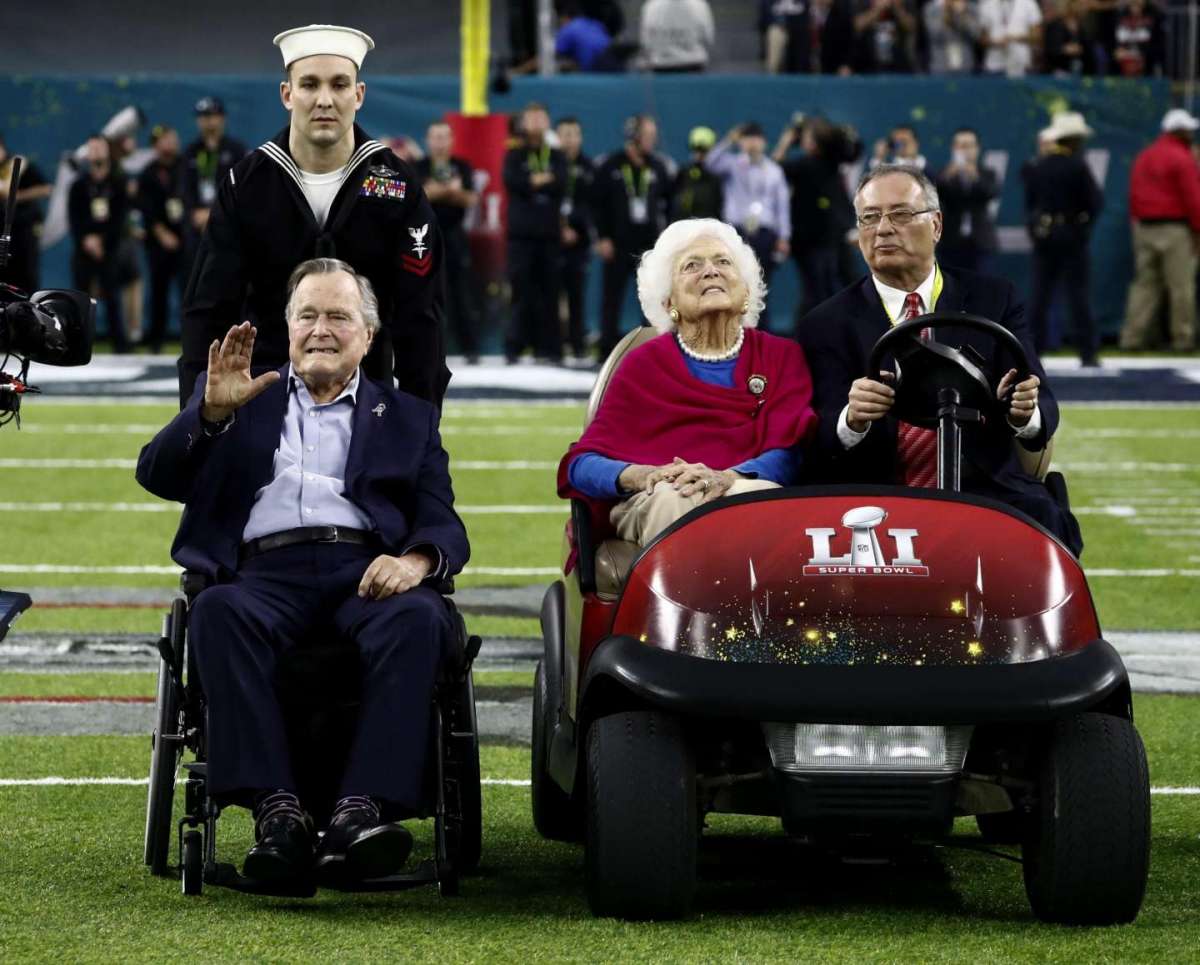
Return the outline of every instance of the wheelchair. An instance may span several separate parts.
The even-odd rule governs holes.
[[[181,578],[181,592],[163,618],[146,816],[144,859],[153,875],[168,877],[178,874],[184,895],[200,895],[205,884],[253,893],[307,898],[316,892],[313,883],[301,882],[293,893],[243,877],[233,864],[217,862],[217,821],[224,806],[207,793],[206,703],[188,636],[188,614],[196,598],[211,582],[206,575],[186,571]],[[447,581],[438,587],[455,627],[435,686],[423,802],[417,813],[384,809],[384,820],[434,819],[434,854],[411,869],[381,878],[338,884],[339,891],[391,891],[435,884],[443,897],[458,895],[460,877],[477,869],[481,853],[482,819],[479,745],[471,667],[482,640],[470,635],[451,598],[454,583]],[[299,795],[320,830],[328,824],[346,751],[352,739],[361,673],[347,656],[358,652],[344,641],[331,644],[306,641],[281,658],[276,683],[284,713]],[[175,780],[181,764],[185,773],[182,815],[174,821]],[[174,831],[177,865],[169,865]],[[188,751],[194,759],[182,761]]]

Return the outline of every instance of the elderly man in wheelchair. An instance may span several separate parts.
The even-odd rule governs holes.
[[[245,858],[243,876],[265,890],[284,891],[317,882],[342,886],[391,876],[403,866],[413,845],[410,833],[386,815],[428,813],[427,751],[431,744],[431,706],[445,655],[461,628],[439,589],[464,565],[470,549],[455,508],[436,407],[364,377],[359,367],[379,326],[377,303],[368,281],[343,262],[316,258],[297,267],[290,280],[287,310],[291,362],[279,370],[251,375],[255,328],[244,322],[210,345],[207,372],[199,377],[189,405],[142,450],[136,473],[141,486],[161,497],[186,503],[171,555],[180,565],[209,579],[188,613],[188,646],[204,699],[205,793],[217,808],[233,804],[254,808],[256,842]],[[296,772],[305,765],[290,744],[277,678],[289,655],[313,636],[346,641],[348,657],[362,665],[357,711],[323,837],[318,840]]]

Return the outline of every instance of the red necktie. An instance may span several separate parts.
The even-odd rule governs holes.
[[[911,487],[926,488],[933,487],[937,481],[937,435],[935,430],[923,428],[901,421],[898,427],[898,450],[904,484]],[[906,294],[901,321],[905,321],[918,317],[921,313],[921,298],[916,292]],[[920,336],[924,339],[929,339],[929,329],[923,329]]]

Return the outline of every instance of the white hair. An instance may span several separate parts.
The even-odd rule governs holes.
[[[669,316],[667,305],[671,295],[678,255],[700,238],[709,237],[721,242],[730,252],[736,269],[747,289],[748,310],[742,315],[742,326],[754,328],[765,305],[766,286],[761,267],[753,250],[730,225],[713,218],[698,218],[678,221],[668,226],[660,235],[654,247],[642,255],[637,273],[637,291],[643,314],[649,323],[660,332],[668,332],[677,327]]]

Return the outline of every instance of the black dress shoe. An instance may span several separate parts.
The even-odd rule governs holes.
[[[243,876],[266,884],[282,884],[297,881],[310,876],[313,854],[312,835],[309,823],[290,814],[266,817],[257,829],[258,842],[248,851],[243,868]]]
[[[400,871],[410,854],[413,843],[411,834],[402,825],[380,822],[375,814],[366,809],[349,809],[335,815],[317,850],[315,868],[319,877],[325,880],[364,880],[383,877]]]

